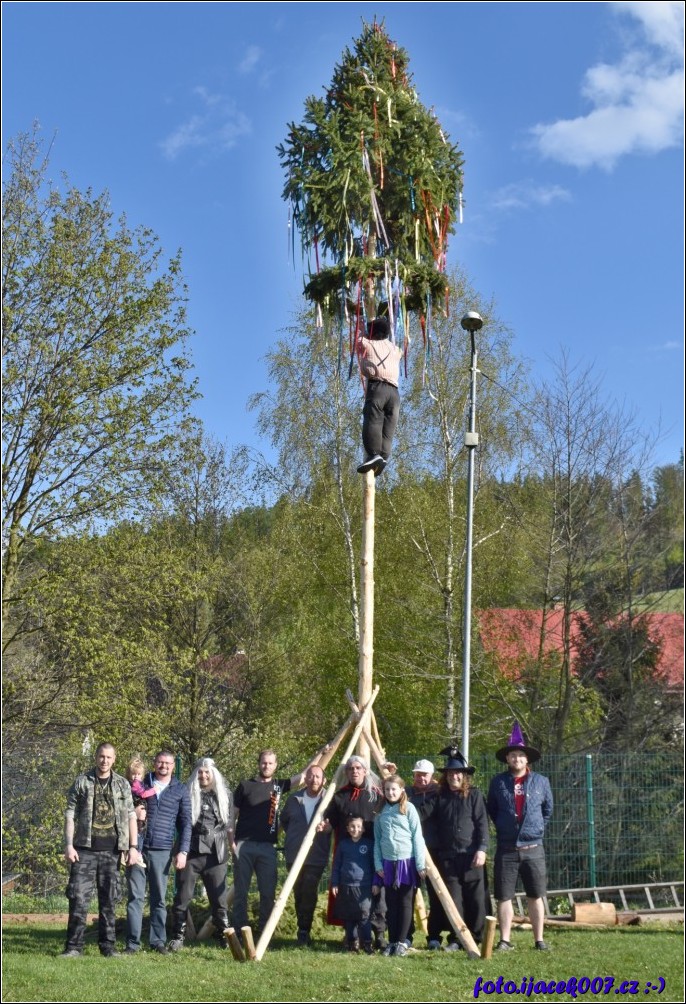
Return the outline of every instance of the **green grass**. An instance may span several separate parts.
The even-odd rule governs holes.
[[[514,933],[515,953],[494,956],[490,961],[469,960],[461,953],[420,952],[402,959],[344,955],[339,932],[329,928],[314,948],[298,951],[290,940],[276,938],[261,963],[236,964],[229,953],[212,946],[189,947],[176,955],[162,957],[148,952],[107,960],[101,958],[91,932],[85,955],[79,959],[59,959],[64,943],[64,926],[42,922],[34,924],[8,923],[4,931],[3,976],[3,1001],[239,1001],[433,1001],[448,1002],[472,1000],[476,977],[494,981],[501,975],[519,985],[524,977],[548,981],[576,977],[615,976],[616,984],[608,997],[587,992],[575,999],[588,1001],[613,998],[621,980],[638,980],[637,994],[643,1001],[658,998],[657,992],[644,990],[660,976],[667,982],[660,1001],[683,1001],[683,929],[679,926],[617,929],[589,932],[555,930],[545,934],[553,950],[548,954],[534,952],[529,933]],[[534,993],[530,997],[512,996],[513,1000],[547,1001],[552,997]],[[564,1001],[575,998],[564,992],[551,998]],[[506,995],[481,995],[479,999],[508,999]]]
[[[637,612],[643,611],[665,613],[684,613],[684,589],[680,588],[667,591],[652,593],[648,594],[643,598],[637,601],[635,607]]]

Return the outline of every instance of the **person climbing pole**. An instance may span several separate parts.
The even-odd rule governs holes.
[[[398,420],[400,405],[398,386],[402,349],[391,340],[388,316],[380,315],[367,323],[367,337],[359,336],[357,343],[357,351],[362,373],[366,380],[366,390],[363,414],[362,440],[365,454],[363,462],[357,468],[358,473],[365,473],[372,469],[377,477],[385,468],[391,453],[392,442]]]

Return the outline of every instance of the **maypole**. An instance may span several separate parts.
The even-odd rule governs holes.
[[[337,325],[342,359],[347,338],[350,377],[355,374],[356,351],[368,321],[381,314],[388,317],[392,340],[403,349],[406,371],[414,313],[421,333],[424,362],[430,357],[431,315],[448,307],[448,281],[445,273],[447,242],[462,205],[462,157],[432,112],[421,103],[411,80],[408,53],[389,38],[382,23],[372,22],[343,54],[323,97],[307,97],[303,122],[289,125],[287,139],[277,148],[286,176],[283,194],[289,205],[289,246],[294,246],[294,228],[299,230],[306,267],[305,295],[315,307],[315,331]],[[375,474],[369,471],[363,474],[362,551],[360,569],[361,616],[358,661],[360,706],[366,706],[373,684]],[[362,740],[360,752],[368,753]]]

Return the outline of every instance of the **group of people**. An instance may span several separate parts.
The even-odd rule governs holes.
[[[71,867],[67,890],[69,916],[64,957],[83,954],[88,904],[96,889],[99,907],[99,947],[103,957],[115,956],[115,907],[119,897],[120,867],[125,867],[128,892],[126,955],[140,952],[145,897],[149,896],[151,950],[164,955],[184,947],[188,910],[198,879],[203,880],[219,945],[225,945],[224,932],[231,925],[238,933],[249,924],[248,899],[253,873],[257,880],[259,907],[256,934],[258,939],[274,909],[277,881],[277,840],[283,831],[286,867],[292,869],[323,797],[327,778],[316,756],[300,774],[279,778],[276,752],[270,748],[259,752],[256,775],[240,783],[233,794],[211,758],[199,759],[185,785],[175,777],[175,756],[161,749],[147,774],[139,758],[130,761],[125,777],[115,773],[116,751],[109,742],[97,748],[94,768],[78,776],[68,792],[65,819],[65,856]],[[335,793],[324,813],[293,887],[299,946],[309,945],[320,884],[333,847],[328,920],[343,925],[347,951],[404,956],[412,944],[415,891],[426,877],[428,851],[454,903],[478,943],[490,908],[486,868],[489,816],[495,826],[497,841],[494,876],[500,934],[497,950],[511,951],[512,901],[518,876],[524,885],[536,949],[546,950],[543,932],[545,881],[544,829],[552,814],[553,803],[549,780],[529,769],[541,754],[526,743],[516,722],[509,743],[495,754],[508,768],[492,779],[486,799],[472,784],[474,770],[456,747],[445,748],[437,782],[432,762],[422,759],[414,765],[412,785],[407,786],[391,764],[382,782],[361,756],[353,756],[342,766]],[[427,883],[429,906],[427,948],[453,950],[460,946],[433,884]],[[166,891],[172,862],[177,872],[170,939],[167,932]],[[233,908],[229,918],[228,857],[233,860]]]

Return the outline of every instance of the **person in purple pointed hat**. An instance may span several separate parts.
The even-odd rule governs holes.
[[[529,766],[540,759],[540,752],[527,744],[518,722],[514,721],[509,743],[496,751],[496,758],[507,765],[508,770],[497,775],[491,781],[486,803],[488,813],[496,828],[497,844],[494,865],[495,895],[498,902],[498,915],[500,939],[495,951],[508,951],[514,948],[509,939],[514,914],[512,902],[518,877],[520,877],[527,897],[528,911],[534,938],[534,948],[547,952],[548,947],[543,938],[544,914],[544,897],[546,890],[546,866],[543,840],[545,829],[553,814],[553,796],[548,778],[532,771]]]

